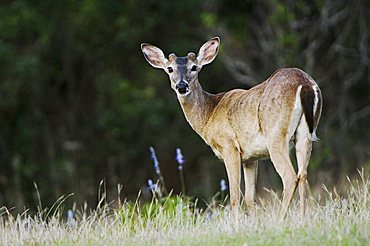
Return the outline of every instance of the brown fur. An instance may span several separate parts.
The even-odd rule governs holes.
[[[256,160],[270,158],[283,183],[284,189],[282,213],[284,217],[298,183],[300,188],[301,208],[301,214],[305,210],[304,199],[308,160],[311,152],[312,133],[317,126],[320,117],[322,104],[321,93],[313,79],[300,69],[292,68],[280,69],[274,72],[267,80],[248,90],[236,89],[215,95],[205,92],[198,81],[198,72],[190,72],[190,68],[194,65],[200,67],[211,62],[217,54],[219,42],[219,38],[213,38],[202,46],[196,59],[187,61],[188,72],[185,78],[189,86],[189,93],[182,95],[176,90],[175,86],[179,81],[178,71],[170,73],[171,86],[176,92],[181,106],[187,120],[191,126],[204,140],[212,149],[218,157],[224,161],[229,179],[231,204],[234,214],[238,214],[240,191],[241,162],[246,164],[243,165],[245,180],[245,202],[250,208],[254,203],[257,168]],[[146,47],[150,47],[150,52],[157,55],[153,57],[145,56],[149,63],[157,67],[157,59],[162,61],[162,68],[166,70],[167,66],[174,66],[173,62],[161,58],[164,54],[157,48],[144,43],[141,48],[146,55]],[[298,164],[298,176],[296,173],[289,158],[289,148],[288,144],[293,137],[295,139]],[[313,105],[315,97],[313,86],[318,89],[318,101],[317,110],[313,113]]]

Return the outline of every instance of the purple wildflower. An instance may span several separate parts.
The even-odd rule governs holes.
[[[226,186],[226,181],[223,179],[221,179],[220,183],[220,187],[221,191],[226,191],[228,188],[227,184]]]
[[[153,162],[153,164],[155,171],[158,175],[160,175],[160,171],[159,164],[155,151],[153,147],[150,147],[149,149],[151,154],[150,157],[150,158]]]
[[[157,183],[153,183],[152,179],[148,179],[147,183],[148,185],[148,190],[154,192],[158,192],[158,187]]]
[[[178,169],[181,170],[183,169],[183,166],[185,162],[185,159],[181,152],[181,150],[182,149],[178,148],[176,150],[176,160],[178,163],[179,164]]]
[[[76,221],[74,217],[74,214],[73,210],[69,209],[67,212],[67,225],[72,227],[76,226]]]

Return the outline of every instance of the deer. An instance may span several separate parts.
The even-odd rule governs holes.
[[[306,209],[305,198],[306,194],[307,170],[312,150],[312,142],[317,140],[316,131],[321,115],[323,101],[320,88],[310,75],[297,68],[282,68],[275,71],[269,78],[249,89],[233,89],[229,91],[216,94],[212,94],[203,90],[198,78],[198,74],[204,65],[211,63],[217,55],[220,45],[220,37],[214,37],[202,45],[197,54],[190,52],[185,57],[178,57],[172,52],[167,59],[161,49],[148,43],[141,43],[141,49],[147,62],[154,67],[162,69],[168,74],[172,88],[175,92],[186,119],[192,128],[211,148],[217,157],[221,159],[225,165],[229,184],[230,202],[232,214],[237,218],[240,212],[241,181],[242,167],[245,185],[244,201],[248,209],[255,206],[258,160],[270,159],[283,184],[282,200],[279,215],[285,218],[295,192],[298,186],[299,194],[299,212],[303,217]],[[296,173],[289,156],[289,151],[294,145],[298,169]]]

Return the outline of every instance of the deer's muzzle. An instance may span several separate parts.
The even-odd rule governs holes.
[[[188,92],[189,90],[189,85],[188,83],[184,81],[180,81],[180,82],[176,84],[176,89],[180,94],[184,94]]]

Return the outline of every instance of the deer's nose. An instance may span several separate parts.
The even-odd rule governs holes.
[[[180,82],[176,84],[176,88],[180,94],[185,94],[187,91],[189,86],[187,82],[184,81],[180,81]]]

